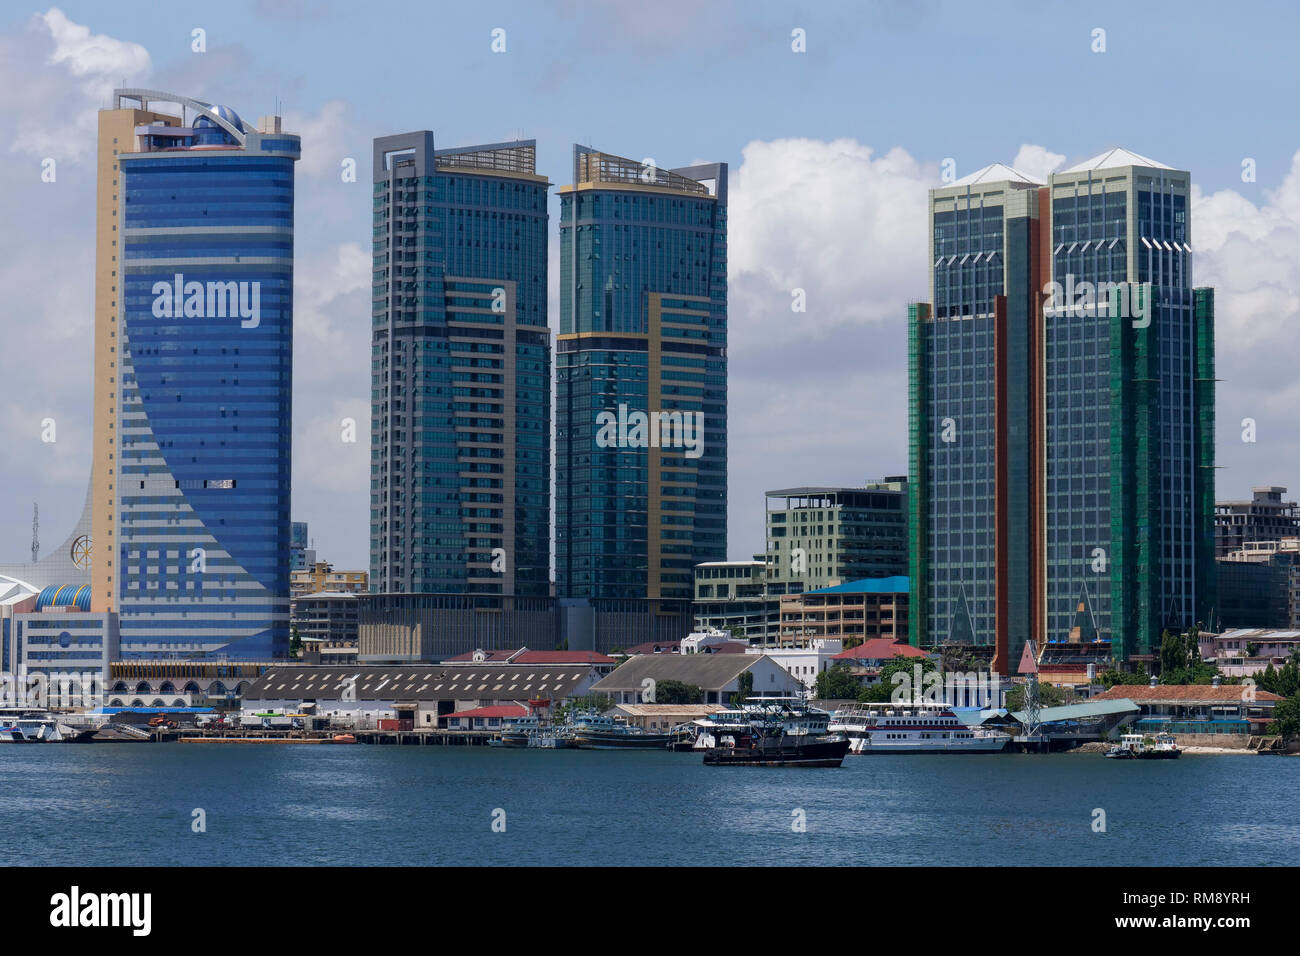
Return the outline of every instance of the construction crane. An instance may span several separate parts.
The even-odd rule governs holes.
[[[39,513],[38,504],[34,501],[33,508],[32,537],[31,550],[33,564],[38,563],[39,547],[38,533],[39,525]]]

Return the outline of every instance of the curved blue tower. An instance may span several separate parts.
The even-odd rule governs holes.
[[[135,152],[121,154],[121,260],[118,503],[119,536],[115,544],[122,658],[222,656],[247,660],[282,656],[288,647],[294,166],[300,152],[299,137],[279,132],[279,117],[267,117],[252,131],[232,109],[150,91],[119,91],[119,96],[180,102],[191,122],[137,127]]]

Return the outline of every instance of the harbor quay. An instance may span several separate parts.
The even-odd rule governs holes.
[[[745,738],[759,717],[781,709],[782,733],[810,731],[784,709],[812,715],[817,732],[846,737],[850,754],[1091,751],[1129,735],[1173,735],[1184,749],[1279,753],[1290,748],[1269,730],[1280,694],[1215,680],[1208,685],[1119,684],[1067,702],[1051,701],[1034,673],[1014,681],[968,672],[941,672],[928,655],[920,660],[900,649],[888,680],[877,667],[875,683],[855,683],[846,665],[841,676],[863,691],[855,697],[816,696],[779,658],[708,642],[713,632],[700,632],[674,651],[610,656],[584,651],[477,651],[441,663],[361,665],[278,663],[261,666],[190,662],[122,665],[105,691],[87,695],[76,707],[70,697],[5,698],[0,717],[38,727],[37,740],[92,742],[272,743],[443,746],[568,746],[571,739],[617,737],[618,746],[696,751]],[[44,679],[10,689],[59,688],[61,681]]]

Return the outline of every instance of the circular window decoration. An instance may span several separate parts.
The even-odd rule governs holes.
[[[73,541],[70,550],[70,557],[75,567],[81,570],[88,569],[91,563],[92,547],[90,535],[81,535]]]

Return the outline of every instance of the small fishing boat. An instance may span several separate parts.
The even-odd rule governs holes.
[[[580,749],[601,750],[648,749],[666,750],[672,740],[672,733],[652,733],[609,716],[594,714],[580,714],[573,719],[571,735],[572,745]]]
[[[1153,735],[1135,734],[1125,734],[1121,736],[1120,742],[1105,753],[1106,757],[1112,759],[1177,759],[1182,752],[1177,746],[1175,737],[1167,733],[1158,733]]]
[[[504,718],[502,732],[488,740],[489,746],[513,749],[522,749],[528,747],[530,734],[540,731],[542,726],[540,719],[537,715]]]
[[[751,698],[739,711],[733,711],[700,735],[715,744],[705,751],[702,762],[707,766],[749,766],[839,768],[849,748],[849,738],[837,733],[824,733],[829,715],[792,698]]]

